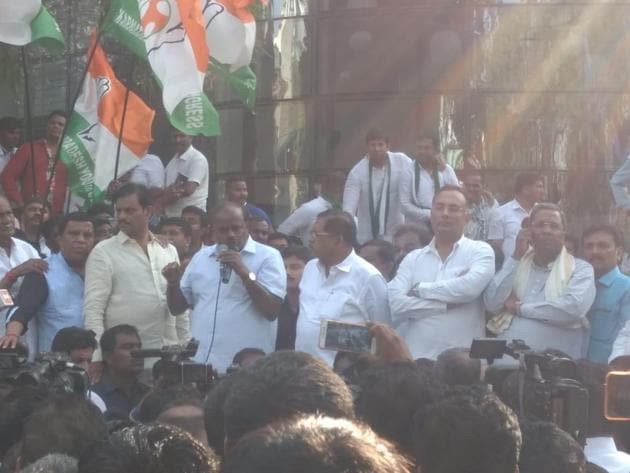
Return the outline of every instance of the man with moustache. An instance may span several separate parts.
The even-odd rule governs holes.
[[[126,184],[115,192],[113,197],[119,231],[117,235],[101,242],[94,249],[88,258],[86,268],[84,309],[85,317],[85,328],[93,330],[99,338],[104,331],[114,326],[125,323],[133,324],[141,334],[144,348],[160,348],[165,345],[188,342],[189,337],[187,316],[182,315],[176,330],[175,319],[171,316],[166,303],[166,280],[160,272],[167,264],[179,261],[176,249],[170,244],[164,247],[149,230],[149,220],[152,214],[153,207],[149,190],[143,186],[135,184]],[[95,361],[101,361],[101,354],[99,350],[93,355]],[[94,372],[98,372],[102,365],[96,365]]]
[[[47,210],[45,202],[42,197],[32,197],[25,202],[20,219],[20,229],[16,230],[15,237],[20,239],[28,243],[33,246],[41,257],[45,258],[51,255],[51,251],[48,247],[42,229],[44,221],[44,217]]]
[[[0,177],[0,183],[6,195],[16,208],[22,208],[26,200],[34,196],[48,196],[53,216],[63,212],[67,187],[67,170],[65,164],[60,161],[55,162],[60,140],[66,124],[66,117],[64,112],[54,110],[48,117],[46,133],[45,137],[33,143],[25,143],[18,149],[13,157],[5,167]]]
[[[455,173],[451,166],[441,162],[439,155],[439,144],[436,138],[422,134],[416,142],[417,155],[411,166],[407,167],[407,171],[401,182],[400,197],[401,206],[407,223],[429,222],[433,199],[437,191],[445,185],[458,186],[459,182]]]
[[[588,344],[588,324],[586,315],[595,297],[595,285],[592,266],[586,262],[569,254],[564,245],[566,227],[564,215],[558,205],[546,203],[535,205],[531,210],[529,222],[518,233],[513,254],[505,260],[502,268],[494,277],[483,295],[487,310],[495,314],[488,322],[488,329],[500,338],[507,340],[521,339],[534,350],[541,351],[550,348],[562,351],[574,359],[584,358]]]
[[[65,215],[59,224],[60,234],[58,240],[61,251],[52,255],[47,259],[48,269],[44,274],[32,272],[26,275],[19,292],[15,298],[15,305],[9,310],[6,335],[0,339],[0,347],[14,348],[18,340],[25,332],[30,320],[35,320],[37,327],[38,353],[51,351],[52,342],[57,332],[63,328],[72,326],[83,327],[83,305],[85,266],[88,256],[94,245],[94,226],[88,215],[78,212]]]
[[[36,250],[29,244],[14,237],[15,231],[15,217],[7,198],[0,196],[0,289],[7,289],[13,297],[17,295],[25,275],[31,272],[36,272],[43,274],[48,268],[48,264],[40,258]],[[30,353],[35,353],[37,348],[36,327],[32,322],[29,326],[29,332],[24,341],[28,347]],[[7,307],[0,311],[0,336],[5,333],[5,322]]]
[[[389,152],[389,139],[381,130],[372,129],[366,135],[366,155],[352,168],[347,177],[343,194],[343,200],[342,209],[357,219],[356,236],[358,243],[362,244],[373,239],[384,239],[391,242],[395,228],[404,222],[404,217],[401,205],[400,187],[411,161],[404,153]]]
[[[595,301],[589,310],[587,316],[590,323],[590,337],[587,358],[591,361],[598,363],[606,364],[611,354],[614,343],[623,326],[630,320],[630,278],[621,272],[618,265],[623,253],[623,239],[621,233],[612,225],[593,225],[585,230],[582,237],[582,252],[584,257],[593,267],[595,277],[596,291]]]
[[[176,153],[165,168],[166,180],[166,185],[163,196],[164,211],[167,217],[180,217],[184,208],[193,205],[203,210],[206,209],[208,195],[209,175],[208,161],[205,156],[192,145],[193,137],[173,128],[172,139]]]
[[[435,195],[431,211],[431,222],[435,236],[427,246],[410,252],[402,261],[395,277],[389,284],[388,289],[393,324],[408,346],[414,359],[421,358],[435,359],[446,349],[471,345],[472,339],[484,336],[485,313],[482,302],[482,293],[494,274],[494,252],[487,243],[471,240],[464,236],[464,229],[468,219],[468,205],[463,191],[456,186],[443,186]]]
[[[195,362],[209,363],[221,373],[231,365],[232,357],[243,348],[258,348],[267,353],[274,352],[277,328],[276,318],[286,294],[287,277],[282,259],[277,250],[255,241],[248,233],[243,206],[230,202],[222,202],[209,213],[216,245],[201,248],[194,256],[184,271],[175,261],[164,268],[163,273],[168,282],[167,299],[170,312],[180,318],[186,309],[191,308],[191,330],[193,337],[200,341]]]
[[[7,116],[0,118],[0,173],[16,152],[20,139],[22,126],[19,120],[14,117]]]

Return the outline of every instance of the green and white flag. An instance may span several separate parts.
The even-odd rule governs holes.
[[[64,139],[61,146],[59,157],[68,169],[69,185],[75,200],[80,199],[83,207],[87,208],[104,198],[108,185],[114,178],[117,151],[120,137],[120,153],[118,163],[119,176],[123,174],[137,165],[146,153],[152,140],[151,131],[154,113],[136,94],[130,91],[127,102],[125,98],[127,89],[116,77],[103,50],[95,42],[93,37],[88,53],[96,46],[81,92],[69,121]],[[123,112],[125,115],[124,128],[121,133]]]
[[[104,31],[116,38],[133,52],[148,61],[156,78],[162,87],[164,107],[172,125],[186,134],[212,136],[219,134],[219,121],[218,114],[203,91],[203,85],[209,59],[208,49],[205,39],[205,29],[199,0],[113,0],[104,25]]]
[[[42,4],[41,0],[0,0],[0,42],[17,46],[24,46],[31,43],[38,42],[49,49],[58,50],[64,48],[64,38],[55,20]]]

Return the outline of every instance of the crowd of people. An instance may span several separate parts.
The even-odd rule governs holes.
[[[175,130],[171,133],[175,153],[164,168],[161,158],[147,154],[136,167],[110,183],[107,200],[83,211],[67,211],[67,179],[63,163],[54,161],[66,115],[52,112],[44,139],[18,147],[20,123],[11,117],[0,120],[0,282],[2,309],[0,361],[16,352],[36,361],[49,352],[61,353],[90,376],[83,395],[65,392],[43,378],[33,386],[16,383],[16,376],[0,379],[0,458],[6,472],[282,472],[337,472],[510,473],[607,471],[586,461],[601,453],[577,443],[581,437],[527,411],[508,393],[498,372],[516,369],[519,362],[501,358],[491,366],[468,355],[473,339],[522,340],[532,350],[576,361],[575,377],[591,391],[589,436],[615,436],[617,460],[628,470],[628,433],[603,419],[602,380],[611,366],[625,368],[630,350],[630,279],[619,268],[624,251],[623,237],[613,225],[599,224],[588,227],[578,239],[570,239],[563,209],[545,200],[545,178],[534,171],[515,175],[513,199],[500,206],[479,169],[468,168],[456,173],[441,157],[437,140],[427,134],[418,137],[415,158],[390,150],[387,135],[376,129],[366,133],[366,155],[346,174],[336,170],[318,178],[315,195],[276,227],[266,211],[248,201],[247,181],[239,176],[226,180],[224,199],[207,210],[210,179],[207,158],[193,146],[193,138]],[[330,350],[321,341],[322,323],[329,320],[366,326],[375,340],[375,350],[358,353]],[[191,361],[156,360],[156,349],[186,345],[192,338],[198,342]],[[614,176],[615,198],[625,195],[626,177]],[[155,352],[145,361],[137,351],[149,348]],[[211,366],[203,379],[198,367]]]

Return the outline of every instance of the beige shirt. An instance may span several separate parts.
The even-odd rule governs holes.
[[[105,330],[120,324],[129,324],[137,327],[144,348],[160,348],[165,345],[186,342],[190,337],[188,315],[182,314],[176,318],[171,315],[167,307],[166,294],[167,282],[160,272],[169,263],[179,261],[176,249],[171,245],[165,248],[152,236],[148,246],[148,257],[138,243],[121,231],[117,235],[98,244],[91,253],[86,264],[84,313],[85,317],[85,328],[94,331],[98,340]],[[94,361],[100,360],[100,348],[94,355]]]

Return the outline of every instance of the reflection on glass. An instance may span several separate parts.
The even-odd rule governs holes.
[[[248,172],[292,172],[296,170],[308,168],[311,164],[313,119],[311,106],[301,102],[285,102],[272,105],[259,106],[255,116],[242,109],[220,109],[222,134],[218,139],[218,173],[243,171]]]

